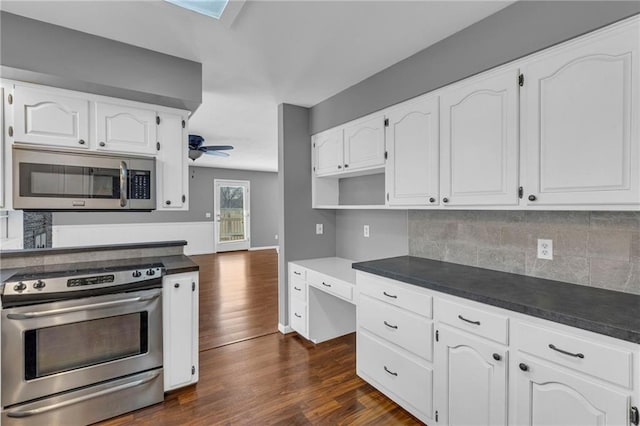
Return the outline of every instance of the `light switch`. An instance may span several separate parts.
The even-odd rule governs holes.
[[[370,236],[370,230],[369,225],[364,225],[363,232],[364,237],[369,238]]]
[[[323,234],[323,224],[316,224],[316,234],[320,235]]]

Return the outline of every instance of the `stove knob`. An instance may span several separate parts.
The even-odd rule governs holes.
[[[20,282],[14,286],[14,290],[18,292],[20,292],[24,291],[27,287],[27,285],[22,282]]]
[[[33,288],[36,289],[40,290],[44,288],[46,285],[45,281],[39,280],[33,284]]]
[[[141,276],[143,274],[139,271],[134,271],[133,274],[132,274],[134,278],[137,278]]]
[[[152,269],[150,269],[146,271],[146,275],[151,276],[155,275],[155,271]]]

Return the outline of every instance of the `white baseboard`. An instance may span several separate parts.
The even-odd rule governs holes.
[[[278,330],[283,334],[288,334],[294,332],[294,330],[288,325],[286,325],[286,326],[280,323],[278,325]]]
[[[214,238],[214,222],[209,221],[205,222],[185,222],[151,223],[105,224],[77,225],[53,225],[52,230],[52,247],[64,247],[126,243],[162,241],[186,240],[188,244],[184,249],[184,254],[191,255],[215,253]]]
[[[253,247],[249,248],[249,251],[268,250],[273,249],[278,250],[279,246],[265,246],[261,247]]]

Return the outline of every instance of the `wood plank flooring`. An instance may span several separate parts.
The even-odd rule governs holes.
[[[200,380],[198,384],[166,394],[164,402],[100,423],[103,426],[140,425],[351,425],[417,425],[422,424],[355,374],[355,333],[315,345],[293,333],[285,336],[274,330],[277,325],[277,282],[277,264],[276,252],[255,252],[239,252],[191,257],[201,266],[200,283],[200,332]],[[233,283],[240,288],[222,288]]]

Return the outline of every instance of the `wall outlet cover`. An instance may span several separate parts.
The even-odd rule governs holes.
[[[364,225],[363,232],[364,237],[368,238],[369,236],[370,238],[370,229],[369,225]]]
[[[538,239],[537,256],[540,259],[553,260],[553,244],[552,240],[548,239]]]
[[[206,218],[211,218],[212,215],[211,212],[206,212],[205,215]]]
[[[316,224],[316,234],[319,235],[323,234],[323,224]]]

